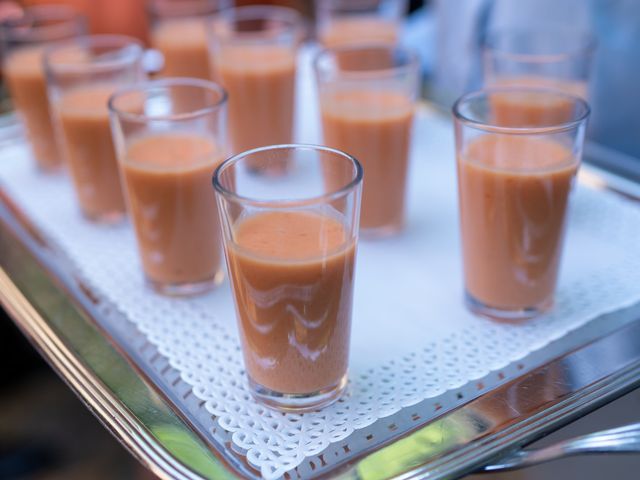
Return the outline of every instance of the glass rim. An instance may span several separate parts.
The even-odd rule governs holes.
[[[461,96],[453,105],[452,110],[455,119],[466,126],[487,132],[507,134],[535,134],[558,133],[574,129],[587,120],[591,112],[588,102],[579,96],[568,94],[558,90],[543,88],[519,87],[497,87],[495,88],[487,88],[469,92]],[[481,121],[465,115],[460,111],[462,106],[482,97],[488,98],[491,94],[510,93],[518,93],[534,93],[550,95],[570,101],[580,106],[583,110],[576,118],[563,122],[554,124],[534,126],[515,127],[501,126],[492,124],[486,121]]]
[[[380,7],[380,0],[315,0],[315,6],[316,12],[335,14],[357,15],[372,10],[378,10]],[[401,11],[406,12],[408,5],[408,0],[396,0],[397,3],[401,4]]]
[[[327,71],[321,64],[325,59],[331,58],[335,58],[338,53],[365,51],[376,49],[383,50],[392,54],[399,52],[406,55],[407,63],[387,68],[383,68],[367,70],[362,70],[343,68],[339,66],[332,70],[336,72],[340,78],[358,80],[371,78],[378,79],[398,76],[398,74],[419,72],[420,68],[420,59],[416,51],[411,48],[400,45],[378,42],[372,42],[353,45],[345,45],[333,47],[323,48],[315,54],[312,63],[314,71],[317,76]]]
[[[589,57],[595,52],[597,41],[594,35],[585,29],[572,29],[547,27],[543,28],[528,28],[501,28],[489,33],[484,40],[483,50],[484,54],[492,54],[501,58],[509,58],[515,61],[526,63],[557,63],[583,55]],[[506,38],[531,38],[538,36],[546,38],[560,37],[564,39],[574,37],[577,41],[576,45],[561,49],[556,53],[523,53],[499,45],[500,41]]]
[[[117,89],[108,99],[108,108],[110,112],[120,118],[132,121],[142,122],[155,121],[178,121],[194,119],[218,111],[226,105],[228,98],[228,93],[220,84],[211,81],[189,77],[171,77],[162,79],[145,81]],[[154,88],[167,88],[176,87],[194,87],[216,92],[221,96],[215,103],[192,111],[174,114],[154,115],[148,115],[144,113],[132,113],[118,108],[115,104],[117,100],[127,95],[135,93],[139,93],[143,94]]]
[[[36,5],[24,8],[20,17],[11,17],[0,22],[0,31],[9,41],[25,43],[37,43],[60,39],[74,32],[82,32],[85,26],[85,17],[68,5]],[[38,21],[52,21],[56,23],[38,26],[30,25],[26,22],[34,23]]]
[[[119,68],[142,61],[145,51],[144,44],[136,38],[125,35],[113,34],[97,34],[95,35],[85,35],[55,44],[46,48],[44,54],[44,63],[47,70],[54,73],[93,73],[107,71]],[[83,62],[79,61],[57,61],[53,58],[57,53],[75,49],[82,51],[92,47],[99,47],[101,46],[108,47],[112,46],[123,50],[129,47],[136,47],[121,58]]]
[[[220,10],[219,14],[221,18],[236,20],[257,20],[276,15],[285,20],[293,20],[292,23],[299,23],[302,19],[301,14],[293,8],[275,5],[267,5],[253,4],[255,5],[234,6]]]
[[[280,33],[275,39],[280,38],[281,34],[293,33],[298,36],[303,27],[303,17],[299,12],[292,8],[275,5],[246,5],[244,6],[234,6],[219,10],[213,18],[207,25],[208,34],[210,38],[218,38],[223,40],[250,41],[258,41],[263,42],[264,38],[263,33],[271,31],[267,29],[255,31],[244,31],[238,32],[232,29],[230,33],[221,34],[216,31],[215,25],[219,22],[228,23],[232,24],[239,21],[265,20],[264,19],[281,21],[285,26]]]
[[[224,9],[230,8],[234,0],[184,0],[179,2],[163,0],[156,1],[148,0],[145,3],[147,13],[156,17],[156,19],[163,20],[183,19],[197,17],[207,18]],[[196,6],[196,8],[190,9],[191,6]]]
[[[253,149],[231,156],[216,167],[212,179],[212,183],[216,192],[226,199],[239,203],[259,207],[284,208],[312,206],[327,203],[350,194],[363,180],[363,169],[359,161],[353,156],[343,151],[326,146],[311,144],[299,144],[291,143],[265,146]],[[354,176],[344,185],[327,193],[298,199],[262,199],[241,195],[226,188],[220,183],[220,176],[226,170],[244,159],[256,154],[272,151],[288,151],[291,150],[304,150],[329,153],[347,160],[354,166]]]

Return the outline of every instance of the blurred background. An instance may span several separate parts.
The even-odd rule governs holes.
[[[591,80],[588,95],[593,111],[589,134],[591,142],[587,154],[590,160],[632,178],[640,179],[640,94],[640,0],[416,0],[411,3],[403,35],[404,41],[418,50],[423,62],[426,95],[446,109],[463,92],[481,85],[482,77],[481,51],[487,37],[496,29],[530,27],[569,27],[591,32],[597,44],[591,68]],[[0,311],[0,365],[5,367],[0,384],[0,479],[74,479],[153,478],[107,432],[38,356],[4,312]],[[68,4],[87,15],[91,33],[124,33],[148,41],[148,29],[144,0],[27,0],[20,2],[0,0],[0,19],[29,5],[45,3]],[[609,474],[616,478],[637,478],[640,458],[636,457],[570,460],[509,475],[485,476],[477,478],[516,479],[567,478],[596,479]],[[561,437],[636,420],[640,409],[640,394],[635,392],[555,435]],[[240,4],[277,3],[297,8],[310,18],[314,14],[311,0],[254,1],[238,0]]]
[[[621,173],[640,179],[637,159],[640,155],[640,117],[637,112],[640,103],[636,91],[640,81],[640,2],[635,0],[488,0],[411,0],[402,40],[420,52],[424,70],[426,94],[447,108],[463,93],[482,84],[482,51],[486,39],[496,30],[554,28],[582,31],[592,34],[597,44],[591,64],[589,98],[593,112],[590,122],[590,138],[595,146],[592,150],[596,162],[604,162]],[[8,16],[22,6],[50,3],[71,5],[87,17],[91,33],[123,33],[148,41],[149,32],[145,0],[0,0],[0,15]],[[271,3],[280,4],[299,9],[313,23],[313,0],[237,0],[236,4]]]

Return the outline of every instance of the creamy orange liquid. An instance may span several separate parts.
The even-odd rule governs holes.
[[[350,91],[326,92],[321,99],[322,120],[325,144],[349,153],[362,163],[364,171],[360,225],[363,230],[372,230],[382,228],[393,230],[401,228],[404,218],[409,149],[414,109],[411,101],[405,95],[390,91]]]
[[[185,19],[177,19],[163,20],[153,29],[151,37],[152,46],[160,51],[164,57],[164,64],[162,75],[168,77],[192,77],[204,79],[210,79],[205,20],[197,18],[187,18]]]
[[[167,133],[140,137],[129,145],[122,167],[123,177],[128,195],[129,211],[135,226],[139,248],[145,273],[152,282],[167,285],[176,285],[203,282],[218,276],[221,271],[221,247],[218,214],[210,179],[216,166],[223,160],[224,154],[212,140],[201,135],[182,133]]]
[[[4,67],[4,71],[11,97],[24,122],[34,155],[39,166],[44,170],[55,170],[61,166],[61,158],[58,153],[49,108],[43,64],[43,46],[36,47],[26,47],[11,53],[7,59]]]
[[[107,102],[109,97],[117,87],[116,85],[99,85],[97,86],[77,88],[64,94],[58,101],[55,107],[59,118],[66,156],[82,211],[89,217],[98,219],[102,217],[124,214],[125,210],[116,156],[112,139]]]
[[[518,309],[541,306],[551,300],[556,284],[564,231],[568,197],[578,164],[570,150],[556,142],[521,136],[486,135],[472,141],[458,161],[459,195],[466,290],[472,297],[490,307],[501,309]]]
[[[269,212],[254,215],[243,220],[234,228],[235,244],[227,246],[227,257],[240,324],[240,330],[247,373],[257,383],[273,391],[294,394],[312,393],[338,385],[347,372],[354,273],[355,247],[353,240],[347,239],[343,224],[327,216],[298,212]]]
[[[230,138],[235,154],[262,146],[291,143],[293,135],[295,79],[295,54],[290,48],[264,45],[226,46],[215,60],[221,82],[229,94],[228,106]]]
[[[371,16],[361,16],[352,18],[334,19],[323,28],[320,33],[320,40],[323,46],[327,48],[331,48],[354,45],[365,43],[374,44],[394,44],[398,41],[399,33],[399,29],[396,22],[391,21]]]
[[[371,16],[361,16],[352,18],[334,19],[323,28],[320,33],[320,43],[327,48],[354,46],[366,44],[393,45],[397,43],[399,36],[399,29],[396,22],[391,21]],[[371,69],[375,68],[384,62],[389,64],[391,59],[379,58],[386,53],[374,49],[366,50],[339,52],[338,63],[342,69],[366,69],[369,64]]]
[[[509,126],[536,126],[560,124],[572,120],[574,112],[574,104],[571,100],[555,97],[542,98],[540,94],[533,94],[498,93],[490,95],[495,124]],[[557,80],[542,77],[526,76],[515,76],[513,77],[503,77],[495,80],[492,85],[498,87],[523,87],[555,90],[586,99],[586,83]]]
[[[587,98],[587,86],[586,81],[568,80],[558,79],[540,76],[530,75],[511,76],[503,75],[495,78],[489,82],[491,86],[498,87],[524,87],[548,89],[561,91],[567,94],[577,96],[583,98]]]

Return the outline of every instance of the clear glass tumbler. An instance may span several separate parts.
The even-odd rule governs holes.
[[[357,160],[342,152],[326,147],[299,145],[282,145],[260,148],[230,158],[216,170],[213,181],[217,196],[224,238],[226,258],[234,296],[246,369],[251,390],[255,397],[269,406],[288,411],[303,411],[319,408],[335,401],[346,386],[348,361],[362,170]],[[254,175],[253,169],[257,163],[267,170],[284,160],[291,167],[281,176]]]
[[[325,48],[329,48],[367,43],[381,43],[394,45],[398,43],[403,17],[408,13],[408,0],[315,0],[316,10],[316,32],[320,42]]]
[[[218,11],[232,6],[233,0],[151,0],[147,3],[147,7],[151,29],[150,37],[152,46],[163,54],[164,63],[160,74],[165,77],[188,77],[206,79],[212,79],[207,48],[206,24]]]
[[[487,36],[483,51],[484,86],[491,87],[519,86],[523,87],[556,89],[568,94],[578,96],[586,99],[588,94],[588,85],[595,46],[595,39],[587,32],[567,28],[565,29],[497,30]]]
[[[3,70],[11,98],[25,126],[37,166],[44,171],[56,171],[62,166],[62,159],[58,151],[49,108],[43,62],[44,49],[55,42],[83,35],[86,30],[84,19],[69,7],[51,5],[26,8],[23,15],[0,23],[0,41],[2,42]]]
[[[125,204],[120,182],[118,167],[111,131],[108,106],[108,99],[118,88],[138,82],[146,78],[141,65],[144,52],[141,42],[133,38],[119,35],[96,35],[79,38],[48,49],[44,56],[50,106],[58,135],[58,144],[63,152],[73,180],[81,210],[88,219],[109,223],[121,219],[125,213]]]
[[[314,62],[317,80],[324,140],[325,144],[353,155],[361,162],[365,171],[360,226],[363,235],[373,237],[394,234],[403,228],[405,216],[405,202],[409,155],[414,113],[419,87],[419,63],[416,55],[406,48],[383,45],[363,45],[328,49],[320,52]]]
[[[590,110],[584,99],[557,91],[523,88],[486,90],[470,93],[460,98],[454,106],[461,232],[466,298],[466,304],[472,312],[499,320],[514,321],[535,316],[552,307],[562,250],[570,191],[581,160],[586,126]],[[571,106],[563,119],[554,118],[545,123],[527,121],[527,115],[510,114],[508,118],[501,117],[494,98],[508,96],[517,105],[519,99],[526,98],[540,105],[562,101]]]
[[[268,145],[291,143],[293,138],[296,65],[296,56],[302,32],[302,20],[297,12],[289,8],[270,6],[246,6],[222,11],[210,25],[209,36],[212,64],[220,82],[229,93],[229,123],[231,143],[234,153]],[[270,162],[269,167],[277,174],[287,167]]]
[[[182,78],[152,81],[120,90],[112,96],[109,102],[113,134],[129,212],[135,228],[142,265],[149,284],[158,292],[169,295],[188,295],[201,293],[209,290],[223,280],[222,249],[216,203],[211,191],[211,176],[214,170],[227,156],[226,140],[226,92],[217,84],[203,80]]]

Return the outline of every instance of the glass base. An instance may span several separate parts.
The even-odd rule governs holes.
[[[346,388],[348,375],[346,373],[335,386],[307,394],[291,394],[275,392],[261,385],[254,381],[249,376],[249,385],[251,392],[256,399],[267,406],[282,411],[296,413],[302,413],[316,410],[327,406],[338,400]]]
[[[42,165],[33,155],[33,161],[35,164],[36,173],[48,176],[58,176],[66,174],[66,167],[60,163],[52,165]]]
[[[198,282],[171,284],[164,283],[155,281],[147,277],[146,281],[154,291],[160,294],[168,296],[180,297],[201,295],[212,290],[217,286],[221,284],[224,278],[224,271],[220,270],[213,278]]]
[[[126,213],[121,211],[116,211],[99,214],[90,214],[86,212],[82,211],[82,215],[88,220],[94,223],[106,225],[112,225],[120,223],[125,219]]]
[[[366,240],[372,240],[376,239],[389,237],[397,235],[402,231],[404,227],[404,223],[400,223],[398,224],[394,224],[377,227],[367,228],[360,227],[359,233],[360,237]]]
[[[553,306],[553,300],[551,298],[536,306],[527,307],[512,309],[506,309],[489,306],[478,300],[467,292],[465,292],[465,303],[468,309],[474,314],[502,322],[517,322],[530,319],[538,316],[548,311]]]

